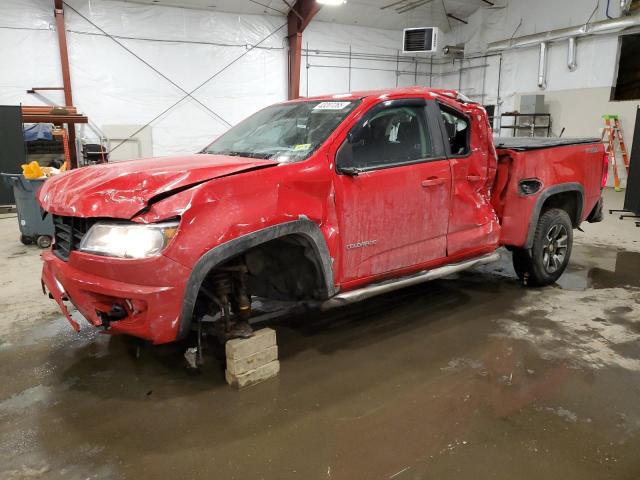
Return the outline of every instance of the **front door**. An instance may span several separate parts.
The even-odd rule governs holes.
[[[409,270],[417,265],[446,257],[446,237],[448,225],[451,182],[449,162],[445,157],[438,126],[433,120],[434,116],[426,113],[436,104],[427,105],[424,99],[405,99],[386,102],[372,107],[352,130],[340,147],[336,155],[336,204],[339,217],[341,244],[340,283],[352,282],[404,269]]]

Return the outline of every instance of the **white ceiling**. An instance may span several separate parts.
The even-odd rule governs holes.
[[[403,0],[403,3],[384,9],[380,8],[394,3],[399,0],[348,0],[345,4],[338,6],[323,6],[315,19],[322,21],[366,26],[389,29],[397,29],[416,26],[438,26],[445,30],[449,30],[449,25],[454,26],[458,21],[446,18],[445,11],[458,17],[465,19],[479,8],[490,6],[482,0],[426,0],[425,4],[421,4],[423,0]],[[289,8],[286,3],[293,4],[294,0],[223,0],[125,0],[130,2],[193,8],[236,13],[265,14],[275,15],[286,14]],[[404,5],[418,3],[414,8],[403,13],[398,13],[396,9]],[[495,2],[501,2],[505,0],[491,0]]]

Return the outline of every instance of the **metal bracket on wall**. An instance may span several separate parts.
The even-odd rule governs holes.
[[[599,1],[597,1],[595,6],[591,14],[585,23],[583,27],[583,30],[586,34],[588,31],[589,25],[599,7]]]

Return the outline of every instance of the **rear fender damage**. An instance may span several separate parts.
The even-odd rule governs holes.
[[[535,231],[538,223],[538,219],[546,209],[554,207],[560,208],[566,211],[570,215],[574,228],[579,227],[581,222],[584,202],[584,187],[577,182],[567,183],[554,185],[544,190],[539,194],[530,218],[526,243],[523,247],[528,249],[532,248]]]

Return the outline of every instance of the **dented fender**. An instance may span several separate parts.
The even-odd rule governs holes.
[[[181,157],[150,158],[116,163],[95,165],[73,170],[54,177],[45,182],[39,193],[39,201],[43,208],[50,213],[64,216],[117,218],[129,219],[148,206],[150,202],[157,198],[162,198],[174,192],[214,179],[253,169],[275,166],[278,162],[217,155],[201,154]]]

